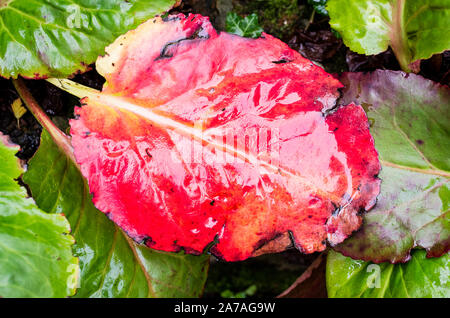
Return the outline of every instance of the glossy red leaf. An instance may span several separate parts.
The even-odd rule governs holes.
[[[71,132],[75,155],[83,174],[88,180],[95,205],[137,241],[159,250],[177,251],[183,248],[190,253],[201,253],[215,238],[218,242],[210,251],[228,261],[240,260],[266,252],[280,251],[288,247],[291,238],[296,247],[306,253],[323,250],[328,240],[333,245],[342,241],[361,225],[359,212],[370,209],[375,203],[379,188],[378,174],[380,166],[363,108],[352,104],[332,111],[341,83],[277,39],[267,34],[256,40],[215,31],[205,16],[191,15],[187,17],[181,15],[151,20],[122,36],[106,49],[107,55],[97,60],[97,68],[107,81],[101,95],[83,99],[84,106],[76,110],[77,119],[71,121]]]

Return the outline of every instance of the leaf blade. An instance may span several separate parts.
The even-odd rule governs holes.
[[[246,39],[225,33],[217,33],[207,19],[199,15],[178,15],[149,21],[118,39],[107,48],[108,54],[97,61],[97,70],[106,77],[107,83],[101,93],[85,90],[84,106],[76,109],[77,119],[71,121],[71,135],[76,157],[94,195],[94,203],[137,241],[160,250],[177,251],[184,247],[189,253],[201,253],[217,236],[219,243],[212,248],[215,254],[228,260],[240,260],[264,252],[285,250],[293,236],[297,248],[308,253],[324,249],[327,239],[332,245],[341,241],[360,225],[356,210],[372,208],[379,184],[376,176],[379,165],[362,107],[351,104],[329,113],[334,104],[340,84],[333,78],[278,40],[268,35],[257,39]],[[233,134],[242,140],[251,129],[268,133],[261,137],[261,150],[246,151],[244,141],[235,146],[228,134]],[[51,80],[60,87],[83,97],[83,90],[63,80]],[[309,138],[326,139],[322,143],[312,142]],[[192,156],[192,147],[201,157]],[[234,54],[225,54],[224,46]],[[173,80],[187,77],[189,81]],[[275,154],[279,146],[281,157]],[[298,127],[306,130],[302,133],[297,131]]]
[[[330,298],[413,298],[448,298],[450,295],[450,280],[447,278],[450,271],[450,264],[449,255],[445,254],[438,258],[426,258],[426,252],[422,250],[413,250],[410,262],[403,264],[391,264],[387,263],[375,264],[358,260],[354,260],[349,257],[346,257],[335,251],[330,251],[327,260],[327,290]]]
[[[376,262],[403,262],[409,259],[411,249],[417,247],[425,248],[430,256],[439,256],[447,252],[450,246],[450,228],[448,220],[448,190],[450,179],[449,169],[450,157],[450,133],[446,125],[449,119],[450,94],[448,89],[416,75],[390,71],[376,71],[370,74],[355,73],[343,75],[342,79],[346,86],[341,103],[353,101],[363,105],[372,124],[371,131],[375,139],[375,145],[379,153],[383,168],[380,174],[382,180],[382,189],[376,208],[364,216],[364,224],[360,231],[335,249],[356,259],[370,260]]]
[[[60,0],[50,3],[34,1],[13,0],[8,2],[0,8],[0,74],[7,78],[15,78],[19,75],[30,78],[65,77],[77,72],[87,70],[87,65],[95,61],[98,55],[104,54],[104,47],[125,31],[133,28],[143,21],[156,15],[168,10],[175,4],[176,0],[137,0],[124,2],[119,0],[109,1],[104,0],[89,3],[78,1],[68,1]]]
[[[342,34],[344,43],[357,53],[369,55],[381,53],[391,46],[403,70],[410,72],[410,64],[417,60],[430,58],[434,54],[450,49],[450,39],[441,34],[448,34],[450,30],[447,22],[450,16],[450,1],[430,0],[411,1],[397,0],[346,1],[328,0],[327,7],[330,17],[330,25]]]
[[[14,155],[18,148],[6,146],[2,137],[0,140],[0,158],[2,158],[2,164],[0,172],[0,297],[65,297],[75,294],[78,278],[78,259],[73,256],[71,248],[74,242],[73,236],[69,235],[70,229],[69,224],[63,215],[57,214],[50,215],[39,209],[31,198],[26,198],[26,190],[17,183],[13,178],[18,178],[23,171],[18,164],[18,160]]]
[[[68,219],[73,228],[73,233],[76,239],[74,253],[80,258],[81,276],[81,285],[75,297],[197,297],[201,295],[206,278],[209,258],[205,255],[197,256],[156,252],[129,241],[128,237],[102,213],[96,209],[92,203],[88,188],[75,165],[55,145],[44,129],[41,139],[41,146],[30,162],[28,171],[24,174],[24,180],[29,186],[38,205],[54,212],[61,210],[65,210]],[[47,171],[47,177],[42,178],[42,171]],[[60,184],[61,176],[65,174],[64,182]],[[53,166],[49,168],[47,162],[54,162]]]

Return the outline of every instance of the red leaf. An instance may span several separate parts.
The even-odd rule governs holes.
[[[214,254],[230,261],[240,260],[268,251],[281,251],[289,245],[288,232],[297,248],[306,253],[323,250],[327,240],[332,244],[338,244],[360,226],[361,219],[357,212],[373,207],[379,190],[379,162],[363,109],[353,104],[328,112],[334,106],[341,83],[277,39],[267,34],[258,39],[248,39],[214,30],[206,17],[191,15],[186,18],[180,14],[164,20],[157,18],[147,22],[116,40],[107,50],[107,55],[97,61],[97,70],[106,77],[107,83],[98,98],[85,99],[83,107],[76,110],[79,119],[71,121],[72,144],[83,174],[88,180],[95,205],[135,239],[159,250],[177,251],[183,248],[190,253],[199,253],[217,238],[218,242],[211,250]]]

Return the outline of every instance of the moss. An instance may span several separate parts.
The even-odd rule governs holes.
[[[281,39],[287,39],[292,33],[302,16],[303,6],[300,7],[297,0],[233,0],[234,11],[241,15],[245,15],[253,13],[257,13],[259,17],[259,21],[266,32]]]

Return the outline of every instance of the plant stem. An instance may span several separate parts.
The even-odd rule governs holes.
[[[327,251],[325,251],[318,255],[318,257],[311,264],[291,286],[275,298],[308,298],[312,297],[316,298],[321,297],[326,297],[326,288],[325,275],[326,257]]]
[[[48,82],[65,91],[81,99],[85,97],[89,97],[94,98],[98,97],[101,92],[97,90],[83,85],[72,81],[67,79],[49,78],[51,79],[47,79]]]
[[[313,9],[312,13],[308,22],[303,32],[306,32],[311,24],[315,21],[314,20],[316,10],[314,9]]]
[[[391,42],[391,46],[398,61],[403,71],[407,72],[411,72],[409,65],[412,61],[411,60],[412,58],[408,47],[404,21],[404,14],[405,0],[396,0],[393,5],[392,19]]]
[[[71,144],[70,138],[65,134],[56,126],[42,109],[32,95],[26,86],[25,82],[20,78],[17,79],[13,79],[13,83],[22,100],[23,100],[28,109],[33,115],[40,124],[47,130],[54,141],[59,148],[66,154],[68,158],[72,160],[78,168],[74,155],[73,148]]]

